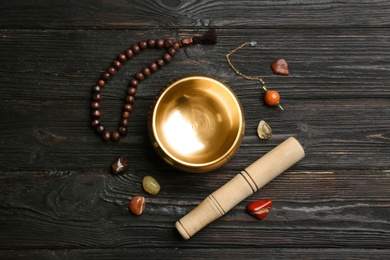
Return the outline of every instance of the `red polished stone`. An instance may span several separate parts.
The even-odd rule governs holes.
[[[136,215],[141,215],[143,212],[145,208],[146,201],[144,197],[142,196],[134,196],[130,202],[130,210]]]
[[[247,209],[248,213],[260,220],[264,219],[266,217],[270,210],[272,206],[272,200],[266,199],[264,200],[260,200],[252,202],[249,205],[248,203]]]
[[[286,75],[290,74],[289,73],[288,65],[285,59],[280,59],[275,61],[271,64],[271,66],[275,74]]]

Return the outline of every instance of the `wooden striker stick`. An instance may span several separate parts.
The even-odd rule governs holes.
[[[222,216],[231,209],[243,200],[258,190],[273,179],[299,161],[305,156],[304,149],[295,138],[290,137],[249,166],[220,188],[211,194],[194,209],[186,215],[176,222],[176,227],[183,238],[187,240],[204,227],[213,221]]]

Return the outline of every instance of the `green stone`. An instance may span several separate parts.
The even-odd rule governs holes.
[[[160,184],[158,183],[156,179],[151,176],[145,176],[143,179],[142,186],[143,184],[143,189],[148,193],[154,195],[158,194],[160,190]]]

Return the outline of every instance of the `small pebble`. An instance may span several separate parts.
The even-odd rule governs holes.
[[[129,166],[129,162],[127,158],[126,157],[122,155],[112,164],[112,170],[114,174],[118,174],[127,170]]]
[[[288,65],[285,59],[280,59],[275,61],[271,64],[272,70],[273,70],[275,74],[284,75],[288,75],[289,73]]]
[[[260,139],[270,139],[272,135],[272,130],[270,126],[263,120],[261,120],[258,125],[257,129],[257,133]]]
[[[156,179],[151,176],[145,176],[143,179],[142,185],[145,191],[150,194],[155,195],[159,193],[160,189],[160,185],[157,181]]]
[[[266,217],[270,210],[272,205],[272,200],[268,199],[264,199],[266,200],[260,200],[252,202],[249,205],[248,203],[247,209],[248,213],[260,220],[262,220]]]
[[[136,215],[141,215],[143,212],[145,208],[146,202],[145,198],[142,196],[134,196],[130,202],[130,204],[129,206],[131,211]]]

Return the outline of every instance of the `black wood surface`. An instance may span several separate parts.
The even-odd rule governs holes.
[[[6,1],[0,2],[0,258],[72,259],[201,258],[340,259],[356,258],[385,259],[390,257],[390,101],[389,75],[390,67],[390,1],[208,1]],[[217,170],[203,174],[184,173],[172,168],[159,158],[150,144],[147,133],[148,110],[158,90],[172,79],[189,74],[202,74],[212,76],[228,84],[239,97],[245,111],[246,131],[242,145],[231,161]],[[180,50],[171,63],[140,84],[131,120],[128,135],[117,143],[103,143],[89,125],[89,109],[91,88],[116,55],[140,40],[171,37],[177,40],[207,31],[213,26],[218,34],[218,44],[210,46],[195,46]],[[307,157],[187,241],[182,240],[173,224],[197,205],[208,195],[289,136],[296,136],[304,145]],[[102,114],[107,126],[113,129],[119,121],[127,82],[136,71],[163,54],[157,50],[148,50],[126,64],[103,91]],[[246,47],[232,56],[232,62],[245,74],[263,77],[269,87],[280,91],[284,111],[268,107],[263,102],[259,83],[245,80],[234,73],[226,62],[225,54],[245,41],[258,41],[257,47]],[[246,205],[252,200],[271,198],[274,206],[265,220],[259,222],[245,212]],[[145,175],[153,175],[163,187],[157,196],[145,194],[140,183]],[[145,195],[148,204],[143,215],[135,216],[128,209],[129,200],[136,195]],[[131,168],[120,176],[111,175],[111,163],[121,155],[129,156]],[[290,76],[279,76],[272,73],[269,65],[278,58],[286,58],[290,69]],[[261,118],[269,123],[275,133],[269,141],[260,140],[256,135],[256,127]]]

